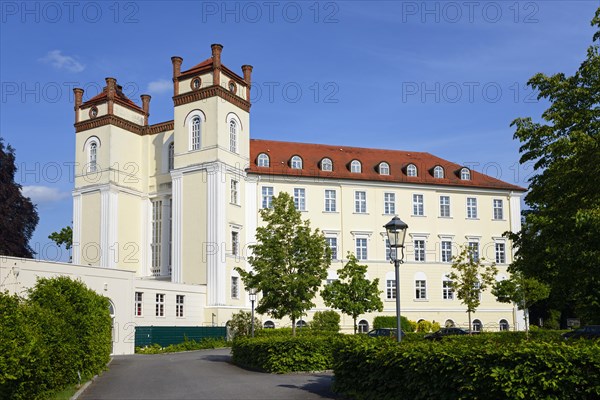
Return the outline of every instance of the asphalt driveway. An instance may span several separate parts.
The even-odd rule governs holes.
[[[219,349],[167,354],[115,356],[108,370],[91,384],[79,399],[83,400],[150,399],[321,399],[333,399],[337,397],[330,390],[333,375],[329,373],[311,373],[279,375],[255,372],[239,368],[230,363],[230,349]]]

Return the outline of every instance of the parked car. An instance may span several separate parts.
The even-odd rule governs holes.
[[[373,337],[385,337],[396,338],[397,336],[397,329],[393,328],[377,328],[379,329],[374,329],[368,332],[366,336]],[[401,334],[404,338],[405,334],[402,330]]]
[[[562,334],[563,339],[576,339],[580,338],[593,339],[600,339],[600,325],[590,325],[584,327],[578,328],[569,332]]]
[[[466,330],[461,328],[455,327],[449,327],[447,328],[443,328],[435,332],[431,333],[425,335],[424,338],[430,340],[440,340],[446,336],[463,335],[467,335],[470,333]]]

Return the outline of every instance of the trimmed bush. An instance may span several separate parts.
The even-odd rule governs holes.
[[[312,322],[310,324],[310,328],[315,331],[334,332],[334,333],[339,332],[340,328],[340,315],[336,312],[332,310],[325,311],[321,311],[315,312]]]
[[[177,344],[173,344],[162,348],[159,344],[153,344],[149,346],[135,348],[135,353],[146,354],[157,354],[188,351],[207,349],[212,349],[230,347],[231,343],[221,338],[205,338],[199,341],[193,340],[189,340],[185,338],[184,342]]]
[[[373,329],[386,328],[397,328],[397,320],[395,316],[376,316],[373,321]],[[415,328],[412,326],[410,321],[405,317],[401,316],[401,328],[405,333],[410,332],[414,332]]]

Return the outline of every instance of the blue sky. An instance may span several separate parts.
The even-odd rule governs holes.
[[[0,135],[17,150],[17,179],[38,206],[40,221],[31,244],[40,258],[65,259],[47,239],[48,234],[72,222],[72,167],[75,142],[72,87],[86,87],[85,100],[98,93],[108,76],[116,77],[126,93],[139,104],[139,94],[152,94],[150,124],[172,119],[171,55],[184,57],[184,70],[209,57],[211,43],[223,43],[223,63],[241,74],[241,64],[253,64],[253,106],[251,112],[251,137],[256,138],[425,151],[524,187],[531,168],[518,165],[518,144],[512,138],[511,120],[522,115],[538,118],[546,106],[525,83],[535,72],[572,74],[584,58],[593,33],[589,23],[600,0],[583,1],[297,1],[217,2],[209,1],[37,2],[5,1],[0,4]]]

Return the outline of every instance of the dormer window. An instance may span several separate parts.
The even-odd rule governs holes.
[[[416,177],[418,174],[417,167],[413,164],[409,164],[406,168],[406,172],[407,176],[412,177]]]
[[[390,168],[388,163],[386,162],[381,162],[378,167],[379,174],[382,175],[390,175]]]
[[[331,159],[327,158],[323,158],[321,161],[321,170],[324,171],[332,171],[333,169],[333,164]]]
[[[302,169],[302,159],[298,156],[294,156],[291,158],[290,165],[292,169]]]
[[[258,155],[257,162],[258,167],[269,167],[270,165],[270,159],[268,155],[264,153],[261,153]]]
[[[439,166],[434,167],[433,174],[434,178],[444,178],[444,170],[441,166],[437,165]]]
[[[200,77],[196,77],[192,79],[191,84],[191,88],[192,90],[196,90],[200,89],[201,85],[201,79]]]
[[[355,173],[361,173],[362,169],[362,167],[360,161],[356,160],[353,160],[350,165],[350,172]]]
[[[465,167],[460,170],[460,179],[463,180],[470,180],[471,178],[471,174],[469,169]]]

